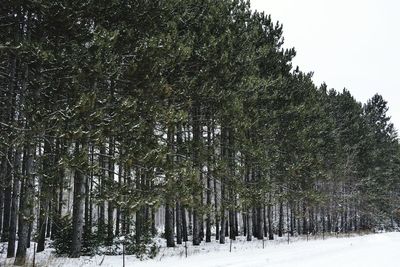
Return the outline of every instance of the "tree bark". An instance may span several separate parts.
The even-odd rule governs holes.
[[[174,193],[169,191],[171,190],[167,190],[165,200],[166,200],[165,209],[165,238],[166,236],[167,247],[175,247],[174,232],[174,222],[173,224],[174,216],[174,212],[173,207],[174,205],[172,195]],[[171,183],[170,171],[172,171],[174,164],[173,154],[174,152],[174,131],[172,126],[169,126],[167,133],[167,143],[169,150],[167,157],[167,165],[166,181]],[[171,188],[168,185],[167,188]]]
[[[75,168],[74,181],[73,207],[73,213],[72,222],[73,226],[72,235],[71,251],[70,256],[72,258],[79,258],[81,254],[83,228],[84,196],[85,198],[84,186],[84,175],[79,167]],[[80,145],[78,140],[75,145],[75,153],[78,158],[80,151]],[[82,143],[82,151],[84,151],[85,147]]]
[[[273,213],[271,205],[271,203],[269,203],[267,208],[268,218],[268,239],[270,240],[274,240],[274,236],[273,221]],[[271,201],[271,198],[270,199]]]
[[[183,240],[184,242],[188,241],[188,230],[186,216],[186,211],[184,207],[182,205],[181,209],[182,223],[182,230]]]
[[[8,164],[7,161],[6,156],[2,156],[4,157],[1,157],[0,179],[0,234],[2,231],[3,222],[4,204],[4,189],[3,187],[4,181],[7,165]]]
[[[279,203],[279,217],[278,236],[281,237],[283,236],[283,214],[284,210],[283,209],[283,204],[281,200]]]
[[[211,201],[211,187],[212,169],[212,165],[211,167],[212,161],[211,157],[212,153],[211,140],[211,129],[209,125],[207,127],[207,144],[208,148],[207,167],[206,190],[206,202],[207,206],[206,223],[206,242],[211,242],[211,210],[212,206]]]
[[[214,207],[215,217],[216,235],[216,240],[219,240],[220,238],[220,223],[219,218],[220,218],[219,214],[220,214],[218,210],[218,192],[217,183],[217,179],[215,176],[213,180],[214,186]]]
[[[99,214],[98,219],[99,233],[104,236],[105,228],[105,201],[101,199],[104,198],[106,183],[106,170],[105,153],[106,153],[104,145],[101,145],[99,151],[99,165],[101,170],[99,180],[99,190],[100,198],[101,198],[99,202]]]
[[[47,222],[48,211],[49,203],[49,186],[50,168],[52,164],[51,160],[51,156],[52,150],[50,141],[44,141],[43,168],[43,174],[40,180],[40,201],[39,214],[38,237],[37,252],[44,251],[45,247],[45,242]]]
[[[202,165],[200,162],[200,144],[201,132],[199,120],[200,120],[200,107],[198,102],[193,103],[193,152],[192,150],[193,156],[193,166],[197,174],[197,182],[202,185]],[[193,211],[193,245],[199,245],[201,240],[200,239],[200,229],[202,222],[202,215],[199,208],[198,210],[196,206]],[[200,206],[204,203],[201,203],[202,197],[202,190],[199,192],[193,192],[194,204]]]
[[[31,229],[30,225],[33,219],[33,204],[32,200],[34,196],[34,186],[33,163],[33,157],[34,149],[32,149],[31,145],[27,145],[26,152],[26,159],[24,159],[26,174],[23,179],[25,180],[24,185],[25,183],[24,195],[21,196],[23,205],[21,205],[21,214],[22,212],[21,221],[21,229],[19,229],[19,233],[17,250],[14,265],[21,266],[25,265],[26,259],[26,250],[29,243],[30,237],[29,239]]]
[[[11,207],[12,189],[12,178],[11,167],[9,164],[7,169],[6,167],[6,170],[4,182],[5,187],[4,190],[4,203],[3,222],[2,233],[1,242],[5,242],[8,241],[9,234],[10,220]],[[9,149],[7,158],[10,160],[12,159],[12,151],[13,150]]]
[[[108,204],[107,209],[107,243],[108,245],[112,245],[114,236],[114,205],[113,200],[109,200],[107,204]],[[110,188],[113,188],[114,182],[114,172],[115,168],[114,163],[114,146],[115,148],[114,139],[110,138],[109,142],[108,165],[108,176],[109,184]]]
[[[250,209],[247,209],[246,220],[246,239],[247,241],[251,241],[252,239],[252,235],[251,231],[252,227],[250,227],[251,222],[250,217],[251,217],[250,214],[251,213]]]
[[[174,214],[173,209],[170,205],[169,201],[168,200],[165,206],[165,234],[167,243],[167,247],[173,247],[175,246],[174,235],[174,231],[173,220]]]
[[[257,209],[257,234],[258,234],[257,238],[260,240],[262,240],[264,237],[263,232],[263,207],[262,209],[261,204],[259,204],[259,207]]]
[[[10,219],[10,223],[8,243],[7,254],[7,258],[9,258],[14,257],[15,253],[16,230],[17,222],[17,212],[18,200],[20,181],[20,168],[21,158],[20,151],[17,149],[15,153],[14,160],[13,175],[13,186],[11,206]]]
[[[308,235],[309,231],[307,221],[307,210],[306,205],[307,204],[303,203],[303,215],[302,213],[303,217],[302,216],[303,220],[303,235]]]

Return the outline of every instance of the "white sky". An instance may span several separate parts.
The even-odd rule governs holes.
[[[264,11],[272,16],[273,21],[279,20],[283,25],[285,41],[285,47],[295,47],[297,54],[294,60],[294,66],[298,65],[303,72],[314,71],[314,81],[318,85],[325,81],[329,88],[334,88],[339,91],[346,87],[358,100],[364,103],[376,93],[380,93],[389,104],[389,113],[396,128],[400,130],[400,94],[398,90],[400,86],[400,1],[396,0],[251,0],[252,10]]]

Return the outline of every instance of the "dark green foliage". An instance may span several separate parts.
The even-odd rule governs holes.
[[[72,220],[70,216],[64,216],[56,223],[59,228],[57,232],[54,236],[54,239],[51,245],[55,250],[56,256],[68,256],[71,250],[72,238],[73,231],[72,230]],[[94,255],[99,253],[99,249],[101,246],[103,241],[103,237],[96,232],[92,232],[84,231],[82,247],[82,255]]]
[[[68,256],[71,250],[72,236],[72,221],[70,216],[63,216],[58,222],[58,226],[59,228],[56,235],[54,236],[54,240],[52,244],[52,245],[55,249],[56,254],[60,256]]]
[[[313,83],[311,73],[304,73],[291,65],[296,50],[283,48],[283,27],[268,15],[251,11],[249,2],[240,0],[90,1],[3,1],[0,10],[0,165],[0,199],[3,240],[8,238],[12,197],[10,188],[20,181],[19,238],[28,241],[32,229],[39,229],[40,251],[44,248],[46,237],[53,239],[57,254],[74,256],[102,253],[118,254],[122,251],[118,237],[125,236],[127,254],[134,254],[140,258],[155,256],[158,248],[152,239],[157,236],[156,213],[167,210],[165,234],[169,247],[189,238],[196,246],[215,235],[224,244],[226,232],[232,240],[245,228],[249,241],[253,235],[259,239],[288,231],[306,234],[323,232],[369,230],[381,225],[394,227],[399,218],[400,182],[400,148],[396,131],[387,114],[388,107],[382,96],[376,95],[362,107],[347,90],[338,92],[324,84],[318,87]],[[27,243],[21,243],[15,264],[24,264]],[[34,208],[41,212],[35,219]]]
[[[122,242],[125,246],[125,253],[128,255],[134,255],[138,258],[142,260],[146,258],[152,258],[156,257],[160,250],[160,246],[154,242],[153,237],[151,231],[144,231],[139,239],[134,235],[128,235],[124,237],[123,241],[116,242],[121,251],[122,246]]]

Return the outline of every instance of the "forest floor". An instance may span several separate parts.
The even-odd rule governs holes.
[[[291,238],[289,245],[286,238],[278,238],[277,240],[264,242],[257,240],[250,242],[240,239],[232,242],[231,253],[229,239],[227,244],[221,245],[216,242],[204,243],[196,247],[188,246],[188,255],[186,259],[184,246],[178,246],[174,248],[161,248],[159,255],[154,259],[140,261],[134,256],[125,256],[126,266],[139,267],[188,267],[304,267],[347,267],[368,267],[377,266],[384,267],[399,266],[400,232],[393,232],[355,236],[341,235],[337,237],[331,236],[323,241],[321,237],[300,238]],[[74,259],[55,257],[50,249],[36,255],[36,266],[67,267],[92,267],[97,266],[112,267],[122,266],[122,256],[106,256],[84,257]],[[0,266],[12,266],[12,259],[7,260],[3,252],[0,261]],[[27,266],[32,266],[32,251],[29,251],[30,255]]]

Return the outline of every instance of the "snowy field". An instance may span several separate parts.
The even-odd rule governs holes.
[[[240,240],[233,243],[231,252],[229,252],[229,244],[221,245],[214,243],[188,248],[189,257],[185,258],[184,247],[180,247],[168,249],[163,248],[155,260],[138,261],[134,256],[126,256],[126,266],[139,267],[164,267],[168,266],[175,267],[287,267],[348,267],[384,267],[399,266],[400,233],[382,233],[361,236],[345,237],[337,238],[333,237],[323,240],[311,239],[307,241],[303,239],[293,239],[291,243],[287,244],[284,239],[272,241],[266,241],[263,249],[261,241],[248,242]],[[37,266],[65,267],[122,266],[122,256],[110,256],[82,257],[78,259],[55,258],[48,252],[37,254]],[[1,266],[11,266],[11,261],[7,261],[2,253]]]

